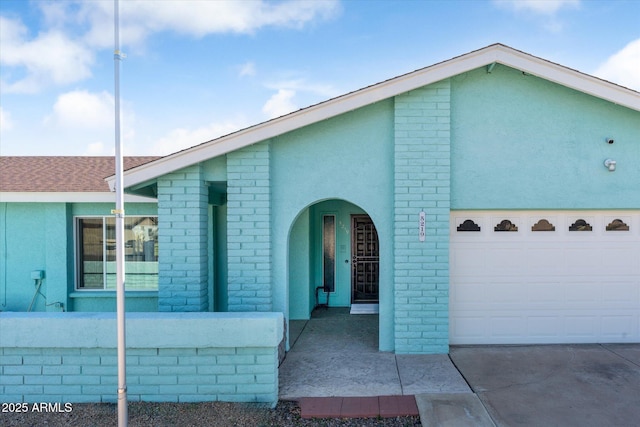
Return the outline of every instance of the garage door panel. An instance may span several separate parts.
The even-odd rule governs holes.
[[[532,316],[528,318],[528,334],[533,337],[540,339],[549,338],[556,338],[561,335],[562,319],[558,316]]]
[[[627,245],[622,245],[626,248],[600,248],[600,254],[602,267],[610,274],[618,274],[619,272],[623,272],[627,273],[632,272],[636,274],[640,273],[638,252],[640,252],[640,248],[633,250],[629,250]]]
[[[608,307],[612,308],[617,307],[624,307],[633,308],[638,306],[640,301],[640,287],[637,281],[619,282],[607,282],[609,281],[603,283],[602,287],[603,289],[603,297],[602,299],[604,307]]]
[[[450,252],[450,267],[460,276],[470,276],[477,275],[477,271],[483,271],[486,264],[484,255],[481,250],[482,247],[487,245],[475,244],[468,244],[468,246],[463,248],[456,248]]]
[[[602,336],[616,340],[625,341],[630,337],[637,335],[637,331],[635,317],[632,313],[627,314],[613,315],[603,316],[601,326],[602,324]]]
[[[490,318],[490,327],[491,337],[496,339],[503,340],[507,338],[511,339],[515,339],[522,335],[522,330],[526,329],[526,320],[523,316],[517,315],[508,315],[498,315]]]
[[[526,287],[528,301],[533,305],[539,305],[542,307],[559,304],[566,299],[565,298],[564,291],[558,282],[553,282],[549,283],[530,283],[530,285]]]
[[[598,322],[599,318],[597,316],[577,315],[567,315],[565,319],[565,327],[566,335],[569,339],[569,342],[581,339],[584,340],[588,340],[593,338],[598,330]]]
[[[552,274],[556,275],[561,274],[565,271],[566,260],[563,251],[556,250],[550,250],[547,242],[547,246],[540,244],[536,245],[528,250],[527,257],[525,260],[527,266],[526,273],[535,276]]]
[[[582,277],[586,275],[601,274],[602,270],[602,259],[597,250],[594,249],[585,244],[581,248],[567,247],[564,250],[565,263],[566,262],[564,271],[565,275]]]
[[[486,251],[487,246],[485,246],[486,268],[485,273],[491,276],[510,276],[520,274],[522,274],[522,265],[520,261],[523,256],[523,250],[519,247],[515,247],[511,246],[494,248],[492,245],[492,251]]]
[[[640,240],[640,213],[620,215],[614,212],[524,212],[483,213],[474,211],[474,222],[483,224],[481,232],[455,233],[456,221],[467,216],[463,213],[452,218],[451,246],[450,318],[451,322],[450,343],[455,344],[482,344],[636,342],[640,341]],[[518,232],[493,232],[494,220],[499,217],[518,225]],[[630,225],[630,231],[606,231],[605,226],[618,216],[624,216],[625,223]],[[531,232],[531,228],[540,218],[552,218],[548,221],[556,226],[556,231]],[[594,227],[592,231],[569,231],[568,227],[581,217]]]

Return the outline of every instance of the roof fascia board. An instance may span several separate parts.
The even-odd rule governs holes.
[[[562,85],[609,101],[635,110],[640,111],[640,97],[637,92],[622,87],[500,44],[496,44],[365,88],[341,96],[278,118],[245,129],[211,142],[202,144],[132,169],[124,174],[124,186],[129,187],[158,177],[166,173],[196,164],[205,159],[213,158],[303,127],[356,109],[472,70],[496,62]],[[106,179],[112,188],[116,177],[112,176]]]
[[[496,62],[517,69],[544,79],[614,103],[640,112],[640,94],[632,90],[546,60],[532,56],[516,50],[508,50],[502,49],[496,51]]]
[[[113,193],[105,192],[0,192],[0,202],[21,203],[115,203],[115,197]],[[156,203],[158,199],[134,195],[125,194],[124,198],[126,203]]]
[[[129,187],[145,181],[151,180],[165,173],[193,165],[203,160],[219,156],[256,143],[261,142],[285,133],[356,109],[409,91],[473,69],[483,65],[483,58],[470,55],[453,59],[458,63],[443,62],[418,71],[401,76],[339,97],[240,131],[222,138],[214,143],[206,143],[135,168],[125,173],[123,178],[125,187]],[[106,179],[112,189],[115,181],[115,175]]]

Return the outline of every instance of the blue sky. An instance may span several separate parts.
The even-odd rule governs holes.
[[[408,0],[223,1],[119,0],[121,50],[127,55],[121,66],[122,139],[126,155],[164,155],[362,87],[496,43],[503,44],[640,91],[640,1],[528,0],[503,0],[430,1]],[[0,155],[112,155],[114,151],[114,81],[113,0],[55,1],[0,0]]]

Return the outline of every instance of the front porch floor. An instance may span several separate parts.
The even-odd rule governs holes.
[[[315,309],[310,320],[290,321],[290,338],[291,348],[279,369],[279,399],[295,400],[311,397],[362,397],[411,395],[427,393],[471,393],[469,387],[447,355],[399,355],[378,351],[378,314],[351,315],[348,308]]]

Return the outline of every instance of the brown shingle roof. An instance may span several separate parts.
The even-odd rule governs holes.
[[[109,186],[103,179],[115,173],[115,157],[49,156],[28,156],[24,157],[9,156],[0,158],[0,192],[109,192]],[[126,170],[160,158],[148,156],[146,157],[124,157],[124,170]]]

